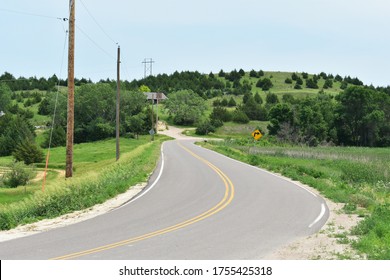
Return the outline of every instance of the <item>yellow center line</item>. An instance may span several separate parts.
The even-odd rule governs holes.
[[[218,174],[225,186],[225,192],[224,196],[221,201],[213,207],[201,214],[188,220],[182,222],[159,230],[136,237],[113,243],[87,250],[66,255],[54,258],[51,260],[61,260],[72,259],[99,252],[108,250],[133,243],[154,237],[160,235],[168,233],[188,226],[203,220],[221,211],[230,204],[234,197],[234,186],[233,184],[226,174],[225,174],[218,168],[205,159],[199,156],[187,148],[182,145],[183,144],[178,143],[180,147],[187,151],[191,155],[203,162]]]

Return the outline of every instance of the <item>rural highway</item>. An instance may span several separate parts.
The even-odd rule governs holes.
[[[162,155],[158,166],[151,178],[148,187],[136,197],[124,205],[114,210],[86,221],[26,237],[0,243],[0,259],[6,260],[21,259],[101,259],[106,260],[131,259],[261,259],[283,246],[297,239],[317,232],[325,223],[329,215],[325,201],[320,197],[293,183],[263,170],[244,164],[203,148],[194,145],[192,140],[174,140],[163,143]]]

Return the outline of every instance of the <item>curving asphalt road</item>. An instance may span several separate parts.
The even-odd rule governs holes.
[[[0,259],[147,259],[261,259],[275,250],[298,238],[315,233],[323,226],[329,216],[326,204],[322,198],[291,182],[268,172],[239,162],[195,145],[190,140],[177,140],[164,143],[162,156],[158,167],[150,180],[150,186],[138,196],[125,205],[115,210],[84,222],[27,237],[0,243]]]

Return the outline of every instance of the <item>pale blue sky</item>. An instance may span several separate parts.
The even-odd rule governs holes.
[[[78,78],[84,77],[96,80],[116,77],[116,42],[120,43],[122,55],[122,78],[129,80],[143,78],[144,71],[142,62],[144,58],[152,58],[156,61],[152,68],[154,74],[186,70],[197,70],[203,73],[217,72],[221,69],[230,71],[234,69],[276,71],[303,71],[311,73],[325,72],[360,78],[364,83],[379,86],[390,86],[390,16],[390,0],[294,0],[243,0],[239,1],[223,0],[144,0],[140,1],[120,0],[76,0],[76,52],[75,73]],[[40,76],[48,77],[54,74],[66,78],[67,69],[66,52],[62,71],[61,64],[67,23],[55,18],[68,17],[69,0],[1,0],[0,5],[0,73],[7,71],[17,76]]]

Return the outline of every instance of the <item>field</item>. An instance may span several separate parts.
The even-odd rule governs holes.
[[[264,101],[267,92],[271,92],[277,94],[280,100],[284,94],[288,93],[292,94],[296,98],[303,98],[308,96],[312,96],[320,91],[324,87],[325,80],[321,78],[318,82],[319,89],[313,89],[305,87],[305,80],[303,79],[302,89],[294,89],[295,82],[292,84],[286,84],[285,82],[286,78],[291,78],[292,74],[291,72],[269,71],[264,71],[264,76],[259,78],[250,77],[248,72],[243,78],[242,76],[241,83],[247,82],[251,85],[253,94],[254,93],[258,92]],[[268,91],[264,91],[260,88],[256,87],[256,83],[260,79],[268,78],[273,82],[273,87]],[[324,89],[324,92],[332,95],[336,95],[342,91],[340,88],[341,84],[340,82],[334,82],[333,87],[328,89]],[[310,73],[307,78],[311,78],[314,76]],[[301,73],[297,73],[298,75],[302,77]]]
[[[14,189],[0,188],[0,229],[8,229],[18,225],[46,218],[54,217],[62,214],[86,208],[106,200],[125,191],[131,186],[146,180],[155,167],[160,154],[160,144],[169,138],[157,135],[154,142],[149,142],[150,136],[142,136],[140,140],[128,139],[121,139],[121,157],[119,161],[115,162],[115,139],[79,145],[75,145],[74,160],[75,171],[73,178],[65,180],[63,174],[58,174],[58,169],[64,169],[64,148],[52,149],[49,174],[45,191],[41,192],[42,180],[40,179],[30,184],[26,187],[19,187]],[[9,157],[0,159],[3,166],[12,159]]]
[[[100,141],[92,143],[79,144],[74,146],[74,178],[84,177],[86,173],[98,173],[105,167],[115,163],[115,139],[109,139],[111,140]],[[47,187],[49,188],[64,177],[65,163],[65,147],[61,147],[51,149],[48,169],[50,169],[47,176]],[[42,186],[42,179],[30,181],[29,186],[22,186],[14,189],[8,188],[0,188],[0,204],[16,202],[31,195],[35,192],[41,190]],[[141,146],[149,142],[147,137],[142,137],[138,140],[121,138],[121,150],[122,154],[128,153],[140,146]],[[12,157],[0,157],[0,166],[6,166],[12,162]],[[41,174],[45,165],[43,162],[35,166],[34,170],[35,174]]]
[[[326,197],[336,202],[344,203],[343,210],[347,213],[354,213],[366,218],[350,233],[357,237],[357,241],[347,240],[360,254],[365,255],[370,259],[390,259],[390,148],[364,148],[332,147],[320,147],[316,148],[287,146],[283,147],[265,146],[260,142],[243,142],[235,139],[223,141],[203,143],[204,146],[226,155],[253,165],[273,171],[316,188]],[[343,258],[348,258],[348,256],[339,256]]]

